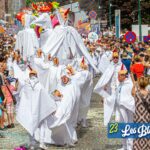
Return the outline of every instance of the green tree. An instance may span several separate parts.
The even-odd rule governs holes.
[[[112,22],[114,25],[115,21],[115,9],[120,9],[121,11],[121,20],[122,28],[126,28],[130,29],[132,24],[137,24],[138,22],[138,1],[136,0],[125,0],[127,1],[119,0],[111,0],[111,2]],[[81,9],[88,11],[93,10],[97,11],[98,17],[100,17],[103,19],[107,19],[108,21],[108,15],[109,5],[108,0],[79,0],[80,5]],[[142,24],[150,24],[150,0],[142,0],[141,3],[141,8]],[[98,9],[99,3],[101,7],[101,9]]]

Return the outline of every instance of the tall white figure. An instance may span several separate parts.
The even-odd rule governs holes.
[[[65,10],[57,10],[56,13],[57,19],[58,17],[59,24],[54,28],[52,33],[51,34],[48,38],[45,44],[42,48],[43,52],[46,54],[51,54],[52,58],[53,56],[57,56],[59,59],[61,64],[65,62],[67,59],[72,58],[76,58],[74,57],[81,58],[82,56],[86,56],[85,57],[91,66],[98,72],[98,70],[94,64],[92,59],[88,52],[87,51],[85,46],[80,35],[79,34],[73,27],[69,26],[67,26],[67,14]]]
[[[111,118],[112,114],[114,110],[116,95],[116,91],[119,84],[118,77],[118,73],[122,67],[122,63],[120,62],[119,61],[119,54],[115,52],[114,54],[113,52],[113,61],[108,67],[96,85],[94,89],[94,92],[100,95],[104,98],[104,125],[107,125],[109,122]],[[117,109],[115,110],[116,116],[116,121],[117,121],[119,116],[118,115],[118,111]]]
[[[28,14],[24,14],[22,17],[22,24],[24,27],[24,29],[17,34],[16,44],[15,46],[15,50],[19,50],[21,53],[23,57],[23,59],[25,59],[29,58],[34,55],[36,50],[37,50],[38,47],[39,49],[39,42],[35,32],[33,28],[32,30],[30,27],[31,22],[35,19],[32,15]]]

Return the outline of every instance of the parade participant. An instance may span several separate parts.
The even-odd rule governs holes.
[[[118,107],[119,113],[119,120],[117,120],[121,123],[132,123],[133,121],[133,116],[135,109],[135,105],[134,98],[133,98],[131,93],[133,85],[131,78],[128,78],[127,74],[127,70],[120,70],[118,74],[119,86],[118,84],[116,95],[116,100],[114,108],[115,110],[115,107]],[[122,141],[123,147],[120,149],[118,150],[132,150],[133,144],[133,140],[131,139],[123,139]],[[125,95],[127,96],[124,96]]]
[[[88,61],[91,66],[98,72],[98,70],[95,66],[92,60],[92,59],[87,51],[85,46],[82,40],[80,35],[79,34],[73,27],[69,26],[68,26],[63,22],[67,22],[67,14],[70,12],[65,13],[65,10],[64,12],[66,17],[64,21],[63,18],[60,14],[60,12],[56,11],[56,14],[59,21],[60,25],[58,25],[54,28],[52,33],[51,36],[49,36],[47,41],[43,47],[43,52],[46,54],[50,53],[52,57],[55,56],[57,56],[59,59],[61,63],[61,64],[65,64],[66,60],[70,58],[72,58],[72,59],[76,57],[80,59],[83,54]],[[51,43],[50,45],[48,44]]]
[[[48,13],[43,13],[41,14],[37,14],[39,15],[31,24],[31,25],[35,25],[43,28],[43,30],[40,35],[40,39],[39,44],[41,49],[43,49],[43,47],[48,39],[47,36],[48,38],[53,31],[52,23],[50,17]]]
[[[61,69],[61,67],[63,66],[59,65],[59,59],[57,57],[53,57],[52,59],[52,63],[47,62],[49,61],[44,61],[44,59],[42,57],[42,51],[40,48],[37,52],[37,57],[34,58],[34,63],[33,68],[35,68],[36,69],[38,73],[38,77],[40,82],[44,87],[47,91],[48,92],[52,92],[56,87],[58,76],[60,75]]]
[[[21,62],[22,59],[20,55],[18,55],[15,51],[14,53],[12,65],[12,77],[16,78],[17,80],[18,78],[20,88],[25,84],[25,80],[28,78],[29,70],[26,66],[22,60]],[[19,59],[19,63],[18,61]]]
[[[137,123],[149,123],[150,121],[150,91],[149,91],[146,89],[149,83],[148,78],[142,77],[140,77],[137,82],[136,81],[132,90],[132,95],[134,96],[135,102],[135,107],[134,122]],[[150,144],[150,139],[140,138],[142,139],[135,139],[133,143],[133,150],[145,150],[150,148],[149,142]]]
[[[93,81],[91,72],[89,70],[88,65],[84,57],[82,57],[82,59],[77,60],[77,63],[74,68],[71,64],[70,66],[70,64],[66,66],[66,67],[62,72],[70,77],[72,82],[75,82],[77,84],[78,88],[81,92],[85,94],[80,95],[79,107],[78,113],[79,111],[78,118],[78,124],[81,124],[82,127],[87,127],[87,123],[86,121],[87,115],[90,105],[91,97],[93,89]]]
[[[80,96],[79,112],[78,119],[78,124],[81,124],[83,128],[84,127],[88,127],[87,122],[87,114],[90,106],[91,98],[93,90],[93,77],[90,71],[89,72],[89,67],[86,60],[85,59],[83,55],[81,60],[79,60],[79,67],[77,71],[78,71],[74,77],[72,77],[72,81],[73,80],[77,81],[77,83],[80,89],[81,93],[85,93]]]
[[[46,123],[45,119],[53,113],[56,109],[56,105],[54,101],[48,94],[42,86],[39,81],[37,77],[37,73],[35,70],[31,70],[29,75],[29,79],[27,79],[24,86],[21,90],[20,95],[20,102],[19,104],[16,118],[19,123],[25,128],[30,135],[31,138],[30,143],[32,146],[34,139],[34,135],[37,128],[40,128],[40,141],[39,139],[40,144],[40,148],[46,149],[46,147],[44,143],[45,130],[44,129],[46,125]]]
[[[36,71],[37,69],[38,74],[38,78],[41,84],[48,90],[46,87],[48,76],[49,69],[50,65],[49,63],[44,61],[43,53],[41,49],[38,49],[36,53],[36,57],[34,57],[33,63],[35,64],[32,64],[32,69],[33,67]]]
[[[32,21],[33,21],[35,17],[29,14],[23,14],[21,18],[22,25],[24,26],[24,29],[17,34],[16,44],[15,46],[15,50],[19,49],[21,54],[23,57],[23,59],[27,59],[29,56],[29,58],[34,55],[37,48],[39,48],[39,42],[35,32],[34,29],[30,28],[30,25]]]
[[[119,61],[119,54],[115,52],[113,54],[112,62],[113,61],[108,67],[96,85],[94,89],[94,92],[100,95],[104,98],[104,125],[107,125],[109,123],[111,116],[111,115],[114,110],[113,108],[115,103],[116,95],[116,91],[119,84],[118,77],[118,73],[123,67],[125,68],[123,64]],[[115,119],[117,122],[119,118],[118,111],[116,108],[116,117]]]
[[[54,115],[48,118],[48,125],[52,132],[52,136],[51,137],[53,142],[55,142],[51,144],[61,145],[74,146],[74,145],[77,141],[77,134],[75,128],[77,123],[77,119],[78,113],[79,103],[80,91],[76,83],[77,82],[72,81],[68,76],[64,75],[62,75],[58,83],[57,90],[60,91],[60,92],[62,96],[57,108],[57,109]]]

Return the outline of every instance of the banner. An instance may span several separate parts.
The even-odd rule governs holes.
[[[121,31],[120,27],[121,29],[120,20],[120,10],[115,10],[115,22],[116,36],[118,38],[120,38],[120,29]]]
[[[150,139],[150,123],[109,123],[107,130],[107,134],[108,138],[137,138],[135,139],[140,138],[146,138]]]

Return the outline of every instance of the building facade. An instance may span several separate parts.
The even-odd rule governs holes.
[[[3,19],[5,14],[5,0],[0,0],[0,19]]]
[[[25,0],[7,0],[8,2],[8,13],[12,15],[12,16],[19,12],[22,7],[25,7]]]

